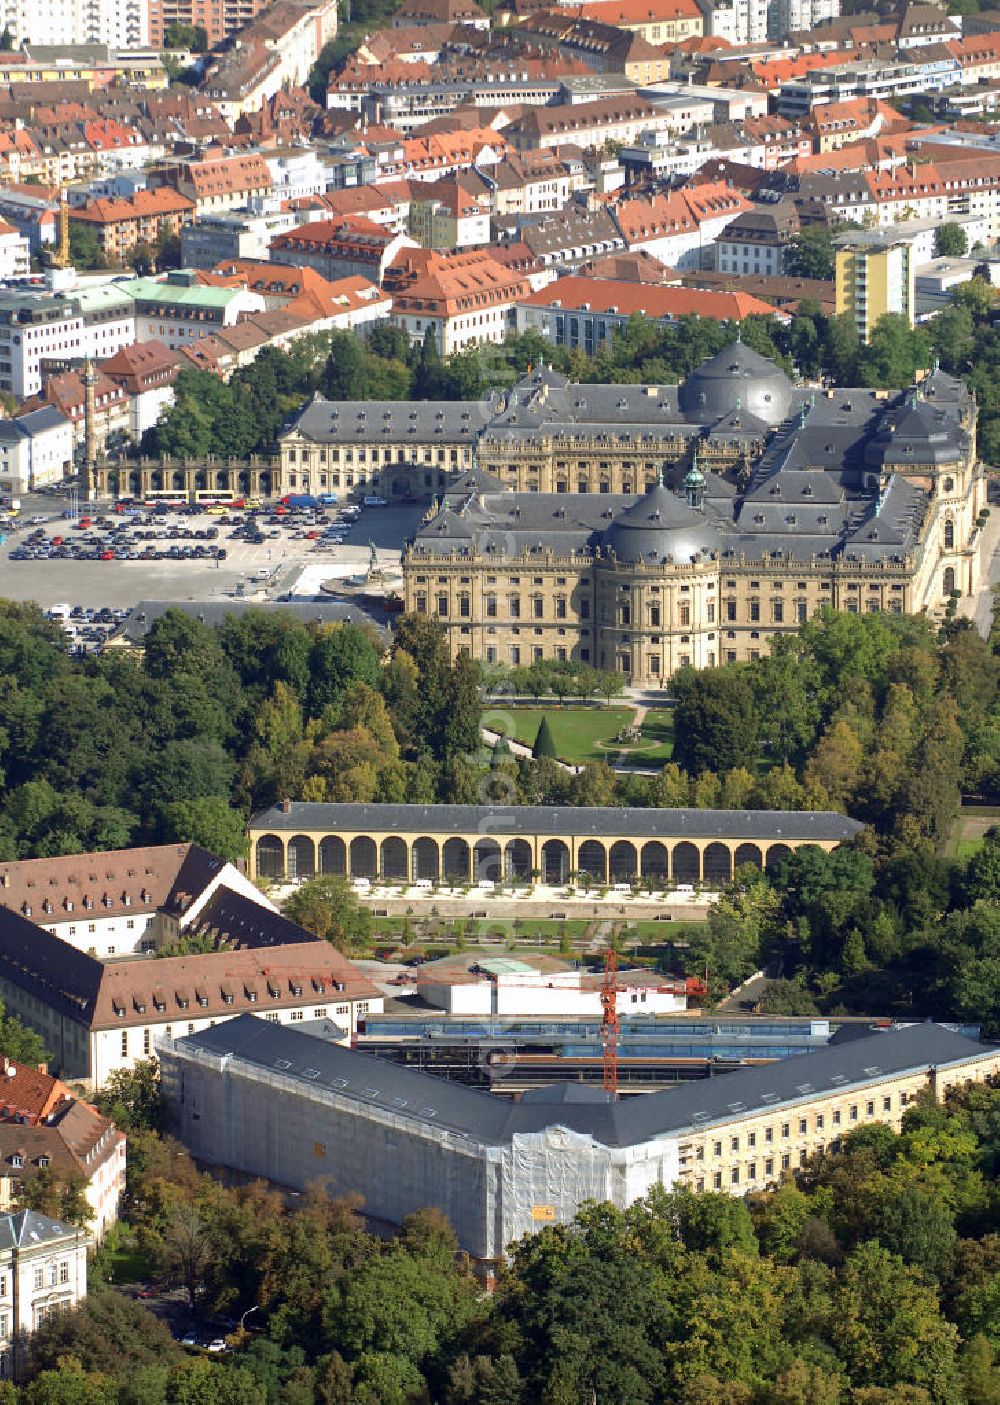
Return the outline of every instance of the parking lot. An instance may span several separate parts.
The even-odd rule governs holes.
[[[224,512],[190,509],[166,512],[143,509],[141,518],[127,518],[106,504],[76,511],[68,495],[42,494],[22,498],[18,520],[0,549],[0,597],[35,601],[44,608],[60,605],[126,610],[142,599],[178,600],[261,594],[272,598],[293,588],[305,565],[336,575],[352,574],[367,566],[372,541],[382,553],[396,553],[421,516],[421,508],[364,508],[346,515],[343,506],[328,506],[316,511],[285,512],[269,504],[251,513],[232,509]],[[89,527],[78,526],[84,516],[91,519]]]

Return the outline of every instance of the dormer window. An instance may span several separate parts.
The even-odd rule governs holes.
[[[160,1013],[164,1013],[166,1008],[165,1001],[158,999],[154,1001],[154,1009]]]
[[[22,1153],[14,1153],[11,1157],[11,1164],[13,1168],[18,1169],[23,1168],[24,1160]]]
[[[51,1158],[46,1155],[39,1156],[37,1164],[42,1169],[47,1168],[51,1163]]]
[[[138,1013],[146,1013],[146,1006],[145,1002],[137,998],[134,1002],[135,1008]]]
[[[222,994],[223,1002],[227,1005],[233,1005],[234,997],[232,993],[223,992]]]
[[[292,995],[297,998],[302,996],[302,987],[301,983],[295,982],[291,982],[290,987]]]

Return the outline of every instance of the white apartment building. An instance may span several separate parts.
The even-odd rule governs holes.
[[[734,46],[752,43],[764,43],[768,36],[768,0],[696,0],[702,13],[706,35],[722,38]]]
[[[0,283],[27,276],[30,272],[30,242],[13,226],[0,221]]]
[[[794,32],[809,32],[822,22],[837,19],[841,13],[841,0],[769,0],[767,11],[767,38],[772,39],[782,39]]]
[[[87,1295],[87,1251],[91,1241],[85,1232],[34,1211],[27,1210],[0,1216],[0,1378],[17,1380],[23,1375],[25,1341],[50,1315],[76,1306]]]
[[[56,407],[47,406],[14,418],[0,420],[0,490],[4,495],[17,496],[59,482],[73,472],[73,425]]]
[[[34,3],[30,0],[0,0],[0,31],[7,25],[19,44],[26,42],[38,45],[71,45],[101,43],[117,48],[142,48],[149,44],[148,0],[46,0],[42,3]]]

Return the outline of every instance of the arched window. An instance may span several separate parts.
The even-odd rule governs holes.
[[[952,519],[946,519],[944,526],[944,547],[947,551],[953,549],[955,544],[955,534],[954,523]]]

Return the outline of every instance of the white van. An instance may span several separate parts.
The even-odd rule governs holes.
[[[414,880],[412,885],[414,889],[423,890],[430,890],[434,887],[433,880],[426,878]]]
[[[631,883],[615,883],[613,886],[612,891],[617,894],[622,894],[631,895],[633,890]]]
[[[50,619],[67,620],[71,617],[71,606],[67,603],[56,603],[46,613]]]

